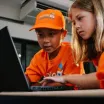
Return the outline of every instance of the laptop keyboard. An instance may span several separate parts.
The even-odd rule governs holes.
[[[74,87],[72,86],[31,86],[31,90],[34,91],[56,91],[69,90],[74,90]]]

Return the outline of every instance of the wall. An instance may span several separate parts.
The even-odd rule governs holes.
[[[19,2],[22,0],[0,0],[0,15],[1,17],[5,17],[17,20],[19,20],[20,10],[21,3]]]
[[[9,21],[5,20],[0,20],[0,29],[6,26],[8,26],[9,31],[11,35],[12,36],[18,38],[26,39],[30,40],[37,41],[36,35],[35,31],[29,31],[29,30],[31,27],[31,25],[27,24],[21,24]],[[70,41],[70,35],[67,35],[64,40],[65,41]]]
[[[4,20],[0,20],[0,29],[6,26],[8,26],[9,31],[11,35],[12,36],[18,38],[26,39],[30,40],[37,41],[35,33],[35,31],[30,31],[28,30],[32,27],[30,25],[26,24],[21,24],[17,23]]]
[[[0,29],[4,27],[4,26],[8,26],[9,31],[11,35],[12,36],[18,38],[26,39],[30,40],[37,41],[36,34],[35,36],[35,31],[29,31],[29,30],[31,27],[31,25],[25,23],[23,24],[18,23],[4,19],[2,19],[0,18]],[[20,5],[21,7],[20,1],[22,0],[11,0],[11,2],[8,0],[1,0],[0,3],[0,17],[2,17],[11,19],[15,20],[20,21],[19,17],[20,15]],[[68,35],[66,36],[64,41],[70,41],[70,35]]]

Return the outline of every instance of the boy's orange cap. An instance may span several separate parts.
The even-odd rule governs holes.
[[[46,9],[48,10],[44,10],[39,13],[36,17],[35,23],[31,29],[30,30],[30,31],[37,28],[44,28],[59,29],[64,29],[65,31],[65,19],[62,13],[61,12],[61,11],[54,9]]]

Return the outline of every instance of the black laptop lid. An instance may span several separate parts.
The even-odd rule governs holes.
[[[10,35],[7,27],[4,27],[4,28],[0,30],[0,91],[25,91],[29,90],[29,86],[25,76],[24,75],[24,71],[21,65],[19,58],[17,56],[17,52],[14,45],[12,38]]]

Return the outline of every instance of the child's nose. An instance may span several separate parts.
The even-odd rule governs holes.
[[[80,26],[80,25],[77,21],[75,24],[75,28],[79,28]]]
[[[44,42],[49,42],[50,38],[49,40],[49,37],[44,37]]]

